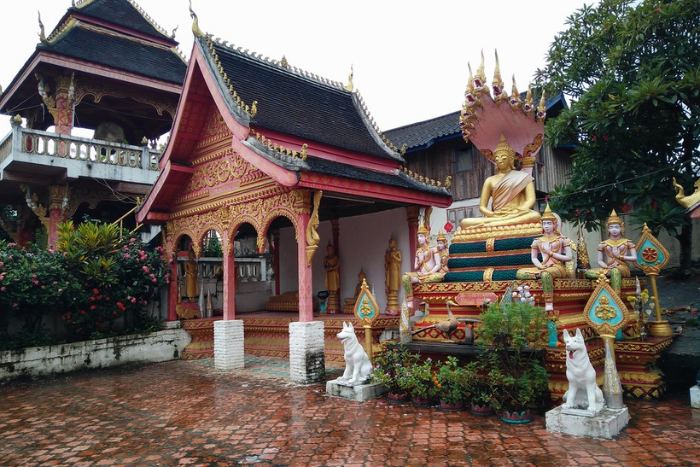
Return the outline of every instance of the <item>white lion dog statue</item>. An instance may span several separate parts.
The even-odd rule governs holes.
[[[566,374],[569,384],[569,388],[566,392],[563,397],[564,402],[563,407],[568,408],[586,409],[592,412],[597,412],[603,408],[604,404],[604,397],[602,392],[596,383],[596,373],[590,361],[584,339],[580,329],[577,327],[575,336],[571,337],[567,330],[563,330],[563,337],[566,347]]]
[[[337,335],[344,346],[344,358],[346,363],[346,367],[343,375],[335,381],[346,383],[350,385],[357,385],[362,384],[366,381],[370,374],[372,369],[371,363],[365,350],[359,342],[356,336],[352,323],[347,323],[343,322],[343,329]]]

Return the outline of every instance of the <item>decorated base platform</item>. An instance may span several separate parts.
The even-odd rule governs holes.
[[[273,312],[261,311],[241,313],[237,314],[235,318],[243,321],[244,329],[244,351],[246,355],[289,358],[289,323],[298,321],[298,314],[289,312]],[[182,354],[182,359],[193,359],[214,358],[214,321],[223,319],[219,316],[212,318],[190,319],[182,321],[182,328],[188,331],[192,336],[192,341]],[[314,313],[314,321],[324,321],[324,333],[325,361],[327,366],[334,367],[344,366],[344,350],[342,344],[335,335],[341,330],[343,321],[350,321],[355,322],[355,316],[344,314],[320,314]],[[381,315],[372,329],[372,340],[377,352],[380,346],[379,337],[386,328],[398,328],[400,318],[386,315]],[[359,338],[363,339],[364,330],[359,326],[356,331]]]
[[[380,397],[388,392],[383,386],[377,383],[369,384],[365,384],[353,386],[343,382],[339,382],[336,380],[332,380],[326,382],[326,395],[334,397],[338,397],[359,402],[363,402]]]
[[[546,412],[546,429],[551,432],[558,433],[562,433],[581,437],[611,439],[618,435],[621,431],[629,422],[629,413],[627,408],[617,409],[613,409],[605,408],[599,413],[592,416],[586,416],[567,413],[565,409],[561,406]]]
[[[602,385],[605,353],[603,342],[590,327],[583,314],[585,306],[595,288],[595,282],[585,279],[554,279],[554,320],[557,346],[545,348],[545,364],[550,377],[549,386],[552,399],[556,402],[560,401],[567,387],[565,351],[561,334],[564,329],[572,331],[579,327],[585,337],[591,361],[598,374],[598,383]],[[672,343],[672,337],[648,337],[642,341],[633,322],[623,330],[623,339],[615,341],[615,351],[618,370],[625,396],[643,399],[659,399],[665,392],[665,387],[661,374],[656,368],[656,363],[662,351]],[[428,315],[413,326],[415,331],[448,319],[446,301],[451,300],[459,305],[450,307],[456,318],[477,318],[481,311],[479,305],[487,295],[499,301],[512,281],[506,280],[487,282],[446,282],[427,284],[415,284],[414,295],[417,302],[427,302]],[[446,336],[434,327],[414,336],[413,347],[421,343],[437,343],[446,341]],[[636,294],[636,283],[634,278],[622,279],[621,299],[628,304],[627,298]],[[543,296],[542,282],[538,280],[517,281],[519,285],[527,285],[534,296],[539,298]],[[445,343],[444,354],[465,353],[464,346],[456,343]],[[452,338],[456,341],[464,341],[466,323],[461,323]],[[478,326],[474,329],[478,335]]]

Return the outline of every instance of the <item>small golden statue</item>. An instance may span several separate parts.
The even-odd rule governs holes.
[[[329,293],[327,309],[328,313],[335,313],[339,311],[338,292],[340,287],[339,276],[339,259],[335,252],[334,246],[329,242],[327,246],[327,255],[324,259],[324,266],[326,271],[325,280],[325,288]]]
[[[191,246],[188,252],[188,260],[184,263],[185,281],[185,293],[189,302],[195,302],[195,300],[199,295],[198,275],[199,273],[198,263],[195,259],[195,252]]]
[[[397,242],[393,234],[389,241],[389,248],[385,254],[385,281],[387,301],[387,305],[385,313],[391,315],[399,315],[400,309],[398,298],[398,293],[400,288],[401,276],[401,270],[402,254],[397,248]]]
[[[677,183],[675,177],[673,179],[673,185],[676,191],[676,195],[675,198],[680,205],[687,209],[689,209],[700,202],[700,179],[697,180],[694,185],[695,189],[694,193],[690,195],[686,196],[685,195],[683,186]]]
[[[540,219],[540,214],[532,209],[536,201],[536,197],[533,176],[523,171],[515,170],[515,150],[505,141],[505,136],[501,135],[500,141],[494,152],[497,174],[487,178],[482,188],[479,207],[480,212],[484,214],[484,218],[464,218],[460,223],[462,230],[484,226],[509,226],[523,224],[537,223]],[[489,200],[491,200],[491,209],[488,208]]]

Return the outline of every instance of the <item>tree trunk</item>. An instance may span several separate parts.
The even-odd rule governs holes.
[[[691,274],[692,260],[692,222],[688,222],[682,229],[678,237],[677,236],[680,246],[679,270],[677,274],[679,278],[686,278]]]

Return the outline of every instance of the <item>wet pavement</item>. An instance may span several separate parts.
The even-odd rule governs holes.
[[[211,361],[180,361],[79,373],[29,382],[16,382],[0,386],[0,466],[247,466],[469,466],[637,466],[700,465],[697,444],[700,439],[700,410],[690,410],[687,393],[658,402],[626,401],[632,420],[615,440],[588,439],[546,432],[543,415],[537,415],[531,424],[509,425],[494,417],[478,417],[465,412],[446,413],[436,408],[420,408],[407,404],[388,404],[384,398],[360,403],[325,396],[325,385],[300,386],[289,382],[285,360],[249,358],[243,371],[223,372],[213,369]]]

